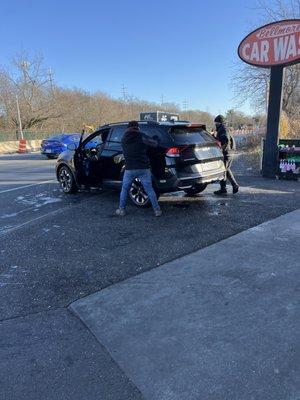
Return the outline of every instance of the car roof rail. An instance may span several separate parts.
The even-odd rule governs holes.
[[[159,125],[159,122],[151,120],[140,120],[137,122],[142,123],[146,123],[150,125]]]
[[[131,121],[118,121],[120,122],[115,122],[102,125],[101,125],[95,130],[99,131],[97,130],[108,128],[115,125],[125,125],[129,123]],[[141,120],[137,120],[138,123],[144,123],[156,125],[159,125],[159,122],[153,121]]]
[[[166,122],[171,124],[182,123],[190,123],[190,121],[186,120],[170,120],[168,121],[160,121],[162,122]]]
[[[174,121],[176,120],[164,121],[163,121],[143,120],[137,120],[138,123],[150,125],[154,125],[158,126],[163,125],[172,126],[177,124],[180,125],[186,124],[189,125],[196,127],[196,126],[200,127],[200,126],[204,128],[205,124],[194,124],[191,122],[187,120],[180,120]],[[95,130],[99,131],[100,129],[104,129],[117,125],[125,125],[129,123],[131,121],[120,121],[118,122],[114,122],[106,124],[100,126]]]

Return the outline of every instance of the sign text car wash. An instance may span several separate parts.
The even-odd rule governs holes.
[[[275,177],[277,161],[277,149],[279,133],[279,126],[281,106],[282,90],[283,70],[284,66],[295,64],[300,62],[300,19],[293,19],[275,22],[264,26],[257,29],[246,37],[240,44],[238,48],[238,55],[244,62],[258,67],[271,68],[268,112],[267,131],[263,159],[263,176],[268,177]]]

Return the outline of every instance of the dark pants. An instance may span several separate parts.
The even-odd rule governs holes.
[[[230,167],[231,167],[232,161],[233,161],[231,156],[226,155],[226,157],[224,154],[224,162],[226,170],[226,179],[220,181],[221,189],[226,189],[226,180],[228,180],[231,184],[233,187],[238,185],[235,179]]]

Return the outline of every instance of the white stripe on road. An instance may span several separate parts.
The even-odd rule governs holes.
[[[68,206],[52,211],[46,214],[44,214],[31,220],[25,222],[19,225],[17,225],[11,228],[6,229],[8,230],[2,230],[4,231],[0,232],[0,236],[1,236],[16,230],[26,225],[41,219],[50,215],[54,215],[66,210],[67,209],[70,207]]]
[[[10,189],[5,189],[7,190],[0,191],[0,194],[12,191],[19,190],[25,188],[31,187],[43,184],[52,182],[56,182],[55,181],[54,179],[50,180],[44,181],[41,182],[28,185],[26,185]]]

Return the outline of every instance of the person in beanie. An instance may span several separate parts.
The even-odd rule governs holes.
[[[122,184],[122,188],[120,196],[120,202],[119,207],[116,211],[116,215],[123,216],[126,214],[125,209],[129,191],[133,180],[137,178],[140,180],[151,202],[156,217],[162,216],[162,212],[158,203],[157,197],[152,185],[152,177],[150,167],[150,163],[148,155],[148,146],[157,147],[158,145],[157,141],[145,138],[139,128],[139,125],[137,121],[130,121],[128,127],[122,139],[122,147],[125,160],[125,171]]]
[[[232,186],[233,190],[233,194],[238,193],[239,187],[230,168],[232,163],[231,149],[232,151],[234,146],[233,140],[227,130],[225,123],[225,119],[222,115],[218,115],[214,120],[216,127],[216,138],[221,144],[224,160],[226,171],[226,178],[220,182],[220,186],[221,186],[220,190],[214,192],[215,195],[222,195],[227,194],[226,183],[226,179],[228,179]]]

